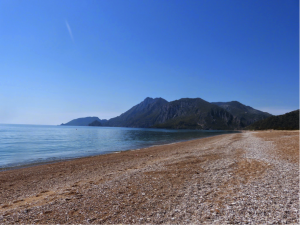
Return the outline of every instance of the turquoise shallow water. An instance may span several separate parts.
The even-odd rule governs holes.
[[[59,126],[37,125],[14,125],[0,124],[0,169],[24,166],[39,163],[44,163],[82,157],[104,154],[111,152],[122,151],[170,143],[223,134],[232,131],[205,131],[183,130],[152,129],[134,128],[89,127],[75,126]]]

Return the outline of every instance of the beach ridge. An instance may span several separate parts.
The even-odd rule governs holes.
[[[143,149],[90,157],[14,170],[0,172],[0,223],[222,223],[227,222],[280,223],[284,222],[291,223],[299,223],[299,131],[268,131],[226,134],[183,142],[150,147]]]

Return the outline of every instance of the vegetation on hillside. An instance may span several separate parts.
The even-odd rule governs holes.
[[[100,121],[96,120],[91,123],[87,125],[89,126],[102,126],[102,123]]]
[[[271,114],[257,110],[249,106],[244,105],[237,101],[233,101],[229,102],[213,102],[211,103],[219,106],[226,110],[234,116],[237,122],[241,128],[243,128],[257,121],[268,118],[268,117],[272,116]]]
[[[84,118],[80,118],[69,121],[68,123],[62,124],[60,125],[73,126],[88,126],[88,125],[96,120],[100,122],[101,120],[97,117],[86,117]]]
[[[159,124],[152,125],[157,128],[186,129],[195,129],[208,130],[206,129],[215,130],[232,130],[236,128],[237,124],[233,120],[233,116],[222,108],[205,101],[205,100],[199,98],[191,99],[187,98],[183,98],[169,103],[169,104],[165,111],[166,116],[167,120]]]
[[[101,120],[97,117],[89,117],[76,119],[61,125],[86,126],[101,126],[114,127],[157,128],[184,129],[215,130],[234,130],[241,129],[257,121],[271,116],[271,114],[260,111],[244,105],[236,101],[228,102],[219,102],[211,103],[199,98],[184,98],[169,102],[161,98],[148,98],[143,101],[117,117],[106,120]]]
[[[256,122],[245,128],[245,129],[250,130],[265,130],[269,129],[280,130],[299,130],[299,110],[295,110],[295,111],[290,112],[283,115],[276,116],[272,116],[266,119],[259,121]]]

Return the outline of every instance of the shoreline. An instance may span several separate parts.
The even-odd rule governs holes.
[[[299,131],[264,131],[252,132],[245,132],[220,135],[188,141],[110,154],[96,156],[14,170],[0,172],[0,223],[8,224],[15,223],[131,223],[247,223],[299,223]]]
[[[117,172],[130,170],[139,166],[157,161],[163,161],[168,156],[174,154],[174,148],[185,148],[185,146],[193,145],[210,140],[233,134],[224,134],[214,136],[192,140],[144,148],[137,150],[131,150],[119,152],[118,154],[113,153],[79,158],[58,162],[27,167],[3,171],[0,172],[0,211],[6,203],[13,202],[11,199],[21,194],[15,192],[18,190],[23,190],[24,186],[29,187],[24,195],[39,195],[40,192],[47,191],[50,189],[59,189],[65,186],[72,186],[71,183],[82,182],[85,180],[91,179],[91,177],[98,176],[98,172],[103,173],[104,178],[108,174],[114,173],[119,174]],[[10,190],[5,197],[1,191],[6,189]],[[48,179],[53,179],[52,182],[48,183]]]
[[[80,157],[73,157],[60,159],[54,160],[45,161],[41,162],[33,162],[31,163],[14,166],[4,167],[0,167],[0,173],[6,171],[16,170],[21,169],[50,164],[57,163],[79,159],[86,158],[94,157],[103,155],[119,153],[120,152],[133,151],[150,148],[152,147],[159,146],[170,145],[178,143],[201,139],[205,138],[219,136],[224,134],[216,134],[211,136],[205,137],[196,138],[185,140],[181,140],[169,143],[163,144],[155,144],[143,147],[136,149],[128,149],[120,151],[111,151],[98,154],[94,155],[89,155]],[[227,134],[242,132],[240,131],[234,131]]]

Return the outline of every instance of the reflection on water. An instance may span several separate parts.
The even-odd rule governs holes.
[[[223,134],[231,131],[205,131],[183,130],[150,129],[136,128],[120,128],[98,127],[53,126],[31,125],[0,125],[0,168],[4,168],[16,166],[60,160],[87,156],[103,154],[110,152],[121,151],[146,147],[199,138]]]

